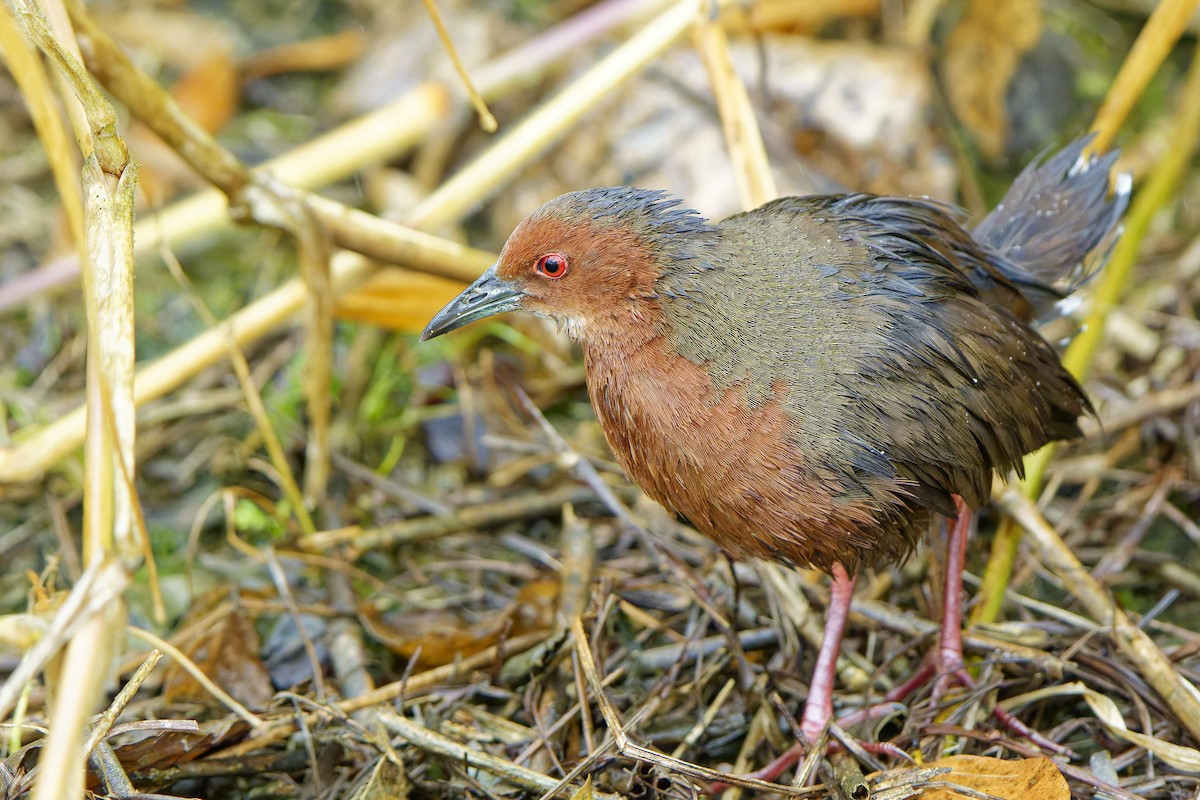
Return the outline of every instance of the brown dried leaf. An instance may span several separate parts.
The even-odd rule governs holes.
[[[234,117],[240,98],[240,89],[236,67],[228,49],[222,47],[213,50],[198,63],[181,76],[171,89],[171,95],[185,112],[205,130],[211,133],[219,132]]]
[[[407,800],[411,787],[403,762],[398,759],[382,757],[377,762],[364,782],[354,791],[349,800]]]
[[[206,636],[194,643],[189,653],[202,671],[231,696],[251,709],[260,710],[268,705],[274,693],[268,672],[260,657],[260,640],[252,624],[238,609],[234,609]],[[182,698],[210,701],[212,696],[179,666],[173,664],[168,667],[164,681],[164,697],[167,701]]]
[[[346,31],[340,33],[282,45],[245,59],[242,64],[242,80],[247,81],[278,74],[306,71],[330,71],[340,69],[357,60],[365,49],[364,37],[359,31]]]
[[[174,731],[158,733],[114,749],[123,767],[130,773],[141,773],[173,767],[196,759],[230,742],[239,740],[249,732],[249,725],[243,720],[230,715],[220,719],[201,723],[199,733],[179,732]]]
[[[446,664],[482,651],[506,638],[551,628],[555,620],[560,583],[557,578],[543,578],[523,587],[513,604],[501,614],[490,618],[483,624],[468,627],[459,616],[443,612],[423,613],[419,611],[409,611],[395,618],[382,616],[369,602],[360,605],[360,617],[369,633],[402,657],[410,658],[420,650],[419,661],[426,668]]]
[[[958,755],[940,759],[926,766],[932,769],[949,767],[951,771],[939,777],[940,781],[1006,800],[1071,800],[1070,788],[1057,766],[1048,758],[1009,760],[969,755]],[[923,792],[920,796],[923,800],[960,800],[974,796],[954,791],[950,788],[935,788]]]
[[[949,102],[956,116],[970,132],[984,157],[993,161],[1002,157],[1008,129],[1006,102],[1008,88],[1023,55],[1035,45],[1041,34],[1043,20],[1040,0],[973,0],[963,18],[950,34],[942,60],[942,70]]]

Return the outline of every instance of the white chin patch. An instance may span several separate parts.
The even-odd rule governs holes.
[[[566,330],[571,339],[577,341],[581,340],[585,331],[585,323],[583,319],[571,318],[565,321],[562,325]]]

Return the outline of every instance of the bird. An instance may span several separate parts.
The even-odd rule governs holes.
[[[784,197],[714,223],[662,190],[620,186],[569,192],[536,208],[514,228],[494,265],[433,317],[420,338],[426,340],[499,313],[522,310],[554,320],[581,344],[589,396],[610,449],[627,476],[656,501],[682,517],[730,556],[819,568],[833,577],[826,624],[798,733],[814,743],[832,718],[835,666],[858,572],[903,561],[938,520],[951,519],[941,629],[930,672],[963,679],[961,577],[972,512],[988,501],[994,474],[1021,473],[1023,456],[1053,441],[1079,436],[1079,418],[1094,411],[1085,392],[1038,329],[1102,263],[1117,236],[1129,194],[1128,175],[1109,179],[1117,152],[1092,156],[1086,135],[1023,169],[997,207],[971,229],[962,210],[930,198],[851,193]]]

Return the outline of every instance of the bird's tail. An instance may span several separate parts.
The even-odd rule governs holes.
[[[1128,174],[1117,175],[1110,194],[1110,170],[1118,155],[1115,150],[1099,157],[1083,154],[1094,133],[1077,139],[1049,159],[1034,161],[1022,171],[997,207],[973,230],[972,236],[997,256],[997,264],[1034,304],[1040,319],[1056,316],[1054,306],[1102,267],[1120,232],[1120,221],[1128,202],[1132,181]]]

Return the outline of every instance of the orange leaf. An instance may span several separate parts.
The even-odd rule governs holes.
[[[334,313],[341,319],[368,323],[403,332],[420,332],[431,317],[463,289],[461,282],[387,266],[380,270],[355,291],[338,298]]]
[[[369,633],[395,652],[408,659],[419,651],[419,662],[426,668],[451,663],[456,659],[470,656],[496,644],[504,638],[552,628],[557,608],[560,581],[555,577],[536,580],[522,588],[514,602],[503,613],[490,617],[480,624],[469,625],[458,615],[451,612],[411,610],[401,614],[381,615],[369,601],[359,605],[360,618]]]
[[[939,781],[956,785],[1005,800],[1070,800],[1071,794],[1066,780],[1054,762],[1047,758],[1008,760],[968,755],[944,757],[926,766],[932,768],[949,767],[952,771],[939,777]],[[932,788],[921,793],[922,800],[957,800],[977,796],[964,794],[949,788]]]
[[[282,45],[248,58],[242,63],[242,79],[248,81],[277,74],[307,71],[330,71],[340,69],[357,60],[365,49],[364,35],[356,31],[348,31],[331,35]]]
[[[236,112],[240,97],[237,69],[228,50],[224,48],[216,48],[179,78],[170,91],[172,96],[186,113],[209,133],[217,133],[226,125]]]

